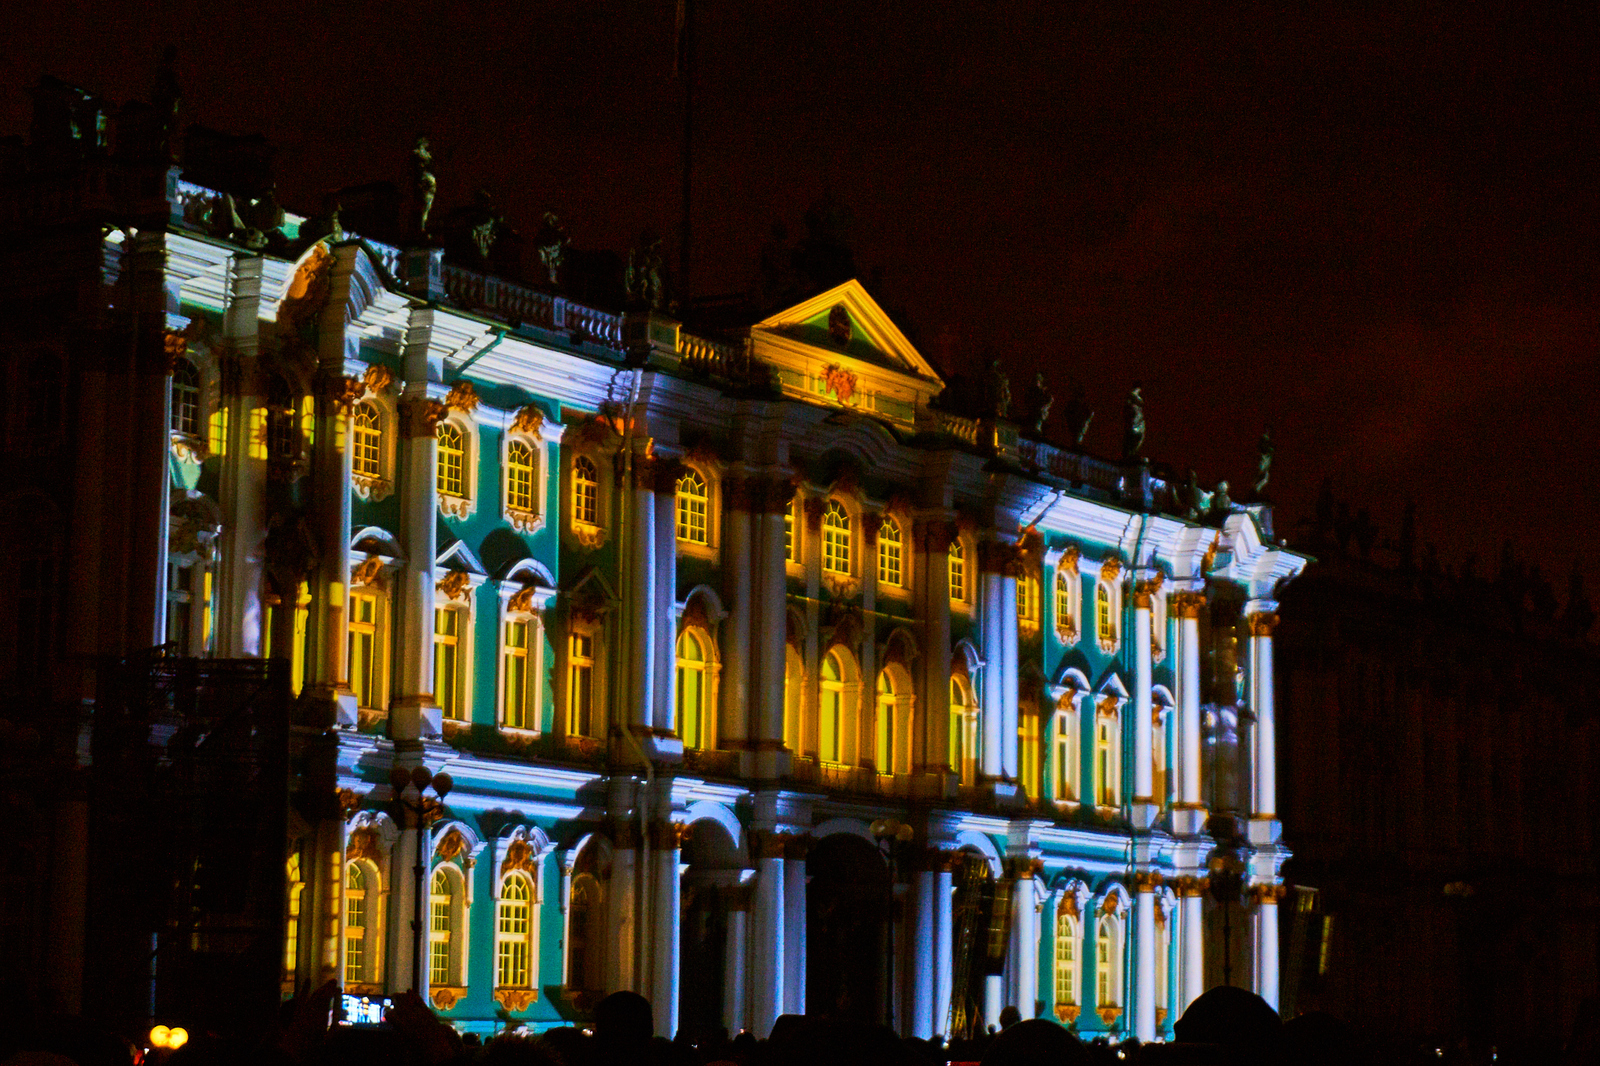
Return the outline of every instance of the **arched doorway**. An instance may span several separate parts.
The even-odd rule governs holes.
[[[846,832],[825,837],[811,848],[807,860],[807,886],[806,1002],[810,1011],[874,1024],[884,1021],[884,982],[886,975],[886,932],[891,900],[888,868],[876,848],[861,837]]]
[[[737,1027],[741,1019],[725,1018],[727,959],[730,913],[739,889],[741,863],[736,845],[726,829],[713,819],[703,818],[692,823],[692,831],[682,848],[682,858],[688,867],[683,878],[680,935],[680,971],[684,976],[679,989],[679,1029],[697,1043],[716,1035],[721,1027]]]

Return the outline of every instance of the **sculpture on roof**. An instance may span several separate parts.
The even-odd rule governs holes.
[[[1073,380],[1065,412],[1069,432],[1076,447],[1082,447],[1095,412],[1088,406],[1086,394],[1080,382]]]
[[[429,217],[435,199],[437,183],[432,170],[433,161],[428,136],[418,135],[412,154],[416,203],[415,234],[420,238],[427,238]]]
[[[1132,461],[1141,458],[1146,432],[1146,424],[1140,383],[1136,382],[1130,390],[1124,406],[1124,424],[1123,457],[1124,461]]]
[[[1271,468],[1275,451],[1272,439],[1272,428],[1269,423],[1264,429],[1257,443],[1257,473],[1253,488],[1254,494],[1259,498],[1263,493],[1270,479]]]
[[[1229,493],[1230,486],[1228,481],[1220,480],[1210,498],[1210,512],[1213,518],[1225,519],[1232,509],[1232,503]]]
[[[1044,374],[1036,371],[1035,381],[1029,390],[1028,401],[1033,416],[1032,421],[1034,434],[1042,437],[1054,400],[1053,395],[1047,387]]]
[[[628,304],[646,307],[652,310],[661,310],[664,300],[662,238],[650,228],[642,232],[637,245],[630,251],[625,271],[624,285]]]
[[[547,273],[550,285],[559,285],[562,265],[571,242],[566,230],[555,213],[547,211],[535,240],[537,254]]]
[[[504,217],[499,211],[489,190],[481,188],[475,194],[468,234],[473,245],[482,259],[488,260],[504,224]]]

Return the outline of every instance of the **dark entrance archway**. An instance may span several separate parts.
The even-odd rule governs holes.
[[[875,1024],[884,1020],[884,981],[886,977],[886,932],[891,903],[889,875],[884,859],[873,845],[858,836],[842,832],[825,838],[813,846],[807,858],[807,894],[806,993],[808,1010]]]
[[[724,1016],[730,902],[739,885],[740,858],[736,844],[721,825],[707,818],[694,821],[690,835],[683,845],[682,858],[688,867],[682,885],[680,952],[679,1029],[692,1039],[699,1042],[713,1036],[729,1022]]]

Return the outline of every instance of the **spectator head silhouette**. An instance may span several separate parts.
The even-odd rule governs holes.
[[[1278,1014],[1263,998],[1249,991],[1229,986],[1220,986],[1205,992],[1193,1002],[1174,1026],[1174,1035],[1179,1042],[1217,1045],[1227,1050],[1232,1061],[1252,1063],[1270,1061],[1276,1055],[1282,1027]]]
[[[1042,1019],[1032,1019],[1011,1025],[993,1039],[983,1054],[980,1066],[1087,1066],[1091,1059],[1088,1049],[1067,1030],[1054,1022]]]

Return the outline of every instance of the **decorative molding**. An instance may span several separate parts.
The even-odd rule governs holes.
[[[370,393],[376,395],[386,393],[395,380],[392,371],[387,367],[377,364],[368,366],[363,375],[362,380],[365,390]]]
[[[823,373],[823,381],[828,391],[832,392],[842,404],[849,404],[859,385],[857,375],[836,363],[827,367]]]
[[[452,828],[440,838],[435,847],[435,855],[443,862],[458,862],[464,869],[471,870],[476,861],[471,857],[469,844],[459,829]]]
[[[1071,1026],[1075,1024],[1081,1012],[1081,1007],[1075,1003],[1057,1003],[1054,1009],[1057,1019],[1065,1025]]]
[[[1123,1014],[1123,1008],[1119,1005],[1102,1005],[1098,1008],[1097,1013],[1104,1025],[1109,1028],[1114,1026]]]
[[[1151,609],[1154,598],[1164,583],[1164,575],[1158,572],[1155,578],[1136,581],[1134,592],[1134,603],[1136,608]]]
[[[1070,545],[1065,550],[1056,568],[1061,572],[1076,576],[1080,576],[1080,565],[1081,555],[1077,545]]]
[[[499,873],[502,878],[508,873],[520,870],[531,874],[537,872],[537,852],[525,836],[519,835],[507,845]]]
[[[1100,572],[1102,580],[1109,584],[1115,584],[1120,576],[1123,566],[1120,560],[1114,557],[1108,557],[1102,562]]]
[[[1178,618],[1198,618],[1201,609],[1205,606],[1207,599],[1204,592],[1194,591],[1184,591],[1171,594],[1169,602],[1172,611]]]
[[[436,590],[449,600],[466,603],[469,599],[470,575],[464,571],[451,571],[437,583]]]
[[[1245,619],[1248,633],[1252,637],[1260,637],[1271,638],[1278,623],[1278,615],[1274,612],[1260,612],[1248,615]]]
[[[447,408],[459,411],[465,415],[470,415],[480,406],[480,401],[475,389],[469,381],[459,380],[452,386],[444,401]]]
[[[466,996],[467,990],[461,987],[441,986],[431,986],[430,991],[430,1000],[436,1009],[446,1011],[453,1009]]]
[[[511,431],[537,438],[541,436],[546,417],[537,405],[529,404],[518,409],[511,424]]]
[[[1284,898],[1287,892],[1287,886],[1281,883],[1264,883],[1249,886],[1248,894],[1251,904],[1260,905],[1271,903],[1275,905]]]
[[[1221,545],[1221,532],[1219,531],[1214,537],[1212,542],[1202,557],[1200,569],[1200,574],[1204,575],[1210,571],[1219,553]]]
[[[370,554],[352,570],[350,581],[351,587],[373,587],[381,589],[385,587],[383,578],[384,560],[379,556]]]
[[[399,406],[399,422],[402,436],[408,438],[431,437],[436,435],[438,422],[446,416],[448,409],[444,403],[434,400],[417,398],[409,400],[402,400]]]
[[[1133,872],[1131,879],[1136,892],[1152,892],[1163,883],[1163,876],[1157,871],[1141,871]]]
[[[380,862],[382,858],[376,832],[370,825],[361,825],[351,830],[346,842],[345,853],[346,861],[363,860],[375,863]]]
[[[534,1002],[538,1000],[538,991],[534,989],[522,989],[496,988],[493,995],[494,1000],[508,1011],[513,1012],[525,1011]]]

